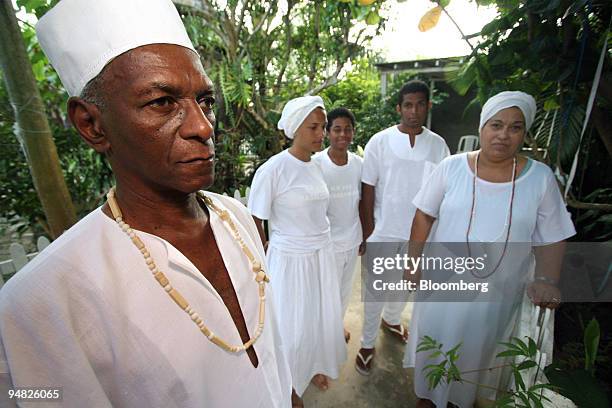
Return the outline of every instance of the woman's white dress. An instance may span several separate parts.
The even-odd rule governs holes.
[[[441,384],[433,390],[429,390],[423,369],[427,364],[438,363],[440,359],[428,359],[430,351],[416,353],[418,343],[427,335],[442,343],[444,351],[462,342],[457,365],[461,372],[493,367],[502,362],[494,356],[500,351],[499,341],[509,341],[516,321],[516,312],[521,302],[527,281],[527,273],[533,262],[532,246],[551,244],[566,239],[576,233],[551,170],[544,164],[532,160],[530,167],[516,181],[511,228],[508,249],[497,271],[488,279],[490,291],[478,295],[472,301],[450,302],[440,292],[432,295],[442,301],[416,302],[411,323],[411,334],[404,359],[404,367],[415,367],[415,391],[418,397],[432,400],[439,407],[445,407],[449,401],[461,407],[471,407],[478,396],[495,400],[495,391],[468,383]],[[473,191],[473,172],[469,167],[466,153],[447,157],[441,162],[413,201],[418,209],[439,220],[430,235],[430,249],[433,253],[443,251],[439,242],[465,242]],[[494,183],[477,179],[475,214],[473,218],[470,241],[476,250],[480,243],[496,243],[491,246],[496,252],[489,260],[487,267],[480,275],[492,271],[500,256],[506,236],[512,182]],[[469,381],[494,387],[504,387],[500,382],[501,370],[486,370],[463,374],[463,378]],[[451,278],[479,281],[468,272]]]
[[[346,359],[346,346],[344,341],[342,315],[339,286],[330,234],[330,226],[326,215],[329,199],[329,193],[319,167],[314,161],[302,162],[286,150],[272,157],[257,170],[251,188],[248,206],[254,216],[269,221],[271,231],[268,251],[266,256],[280,331],[286,351],[295,390],[301,396],[315,374],[323,374],[333,378],[338,377],[340,367]]]

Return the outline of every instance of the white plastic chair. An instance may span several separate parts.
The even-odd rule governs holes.
[[[458,144],[458,148],[456,153],[462,153],[476,150],[479,144],[479,140],[478,136],[470,135],[466,135],[461,137]]]

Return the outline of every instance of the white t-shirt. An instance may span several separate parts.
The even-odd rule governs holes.
[[[282,249],[295,252],[308,252],[319,249],[330,244],[330,225],[326,214],[329,201],[329,193],[320,168],[313,160],[304,162],[293,156],[287,149],[273,156],[257,170],[252,183],[248,203],[248,207],[253,215],[264,220],[268,220],[271,227],[270,245]]]
[[[361,189],[362,158],[348,151],[348,160],[345,165],[339,166],[334,163],[329,156],[328,148],[316,154],[313,159],[320,166],[330,194],[330,200],[327,214],[331,228],[331,235],[335,251],[346,251],[360,245],[362,238],[362,233],[359,215],[359,204]]]
[[[536,245],[551,244],[565,239],[575,234],[575,230],[566,208],[552,172],[547,166],[534,160],[531,167],[516,180],[512,220],[509,241],[529,243]],[[469,212],[471,207],[474,175],[467,162],[467,153],[446,157],[431,175],[413,201],[414,205],[426,214],[437,218],[438,224],[431,241],[436,242],[464,242],[469,220]],[[501,183],[488,182],[479,178],[477,183],[475,212],[470,235],[471,241],[493,242],[504,241],[510,202],[511,182]]]
[[[37,386],[63,387],[62,407],[222,407],[229,406],[285,407],[290,405],[291,385],[289,368],[283,352],[272,301],[267,300],[263,333],[254,346],[260,364],[255,368],[245,352],[229,353],[208,340],[189,317],[170,297],[153,277],[139,251],[116,223],[98,208],[63,234],[12,278],[0,291],[0,389]],[[214,333],[232,345],[242,344],[242,340],[227,308],[217,291],[192,263],[170,243],[152,234],[136,231],[158,266]],[[252,336],[258,324],[259,304],[258,287],[247,259],[229,229],[215,212],[210,211],[211,227],[234,287],[249,332]],[[254,223],[246,208],[234,199],[206,192],[217,206],[228,210],[244,242],[263,263],[265,255]],[[271,298],[271,287],[266,285],[266,297]]]
[[[412,221],[415,211],[412,201],[426,179],[433,171],[438,163],[451,153],[443,138],[426,128],[416,137],[414,148],[410,143],[409,135],[399,131],[398,126],[393,126],[376,134],[370,139],[365,148],[362,176],[362,182],[375,187],[375,202],[374,207],[375,229],[368,241],[409,240]]]

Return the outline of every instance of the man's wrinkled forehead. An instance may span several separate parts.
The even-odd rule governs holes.
[[[168,82],[171,78],[191,82],[201,82],[205,86],[211,89],[212,83],[206,74],[198,55],[190,49],[176,45],[168,44],[152,44],[133,49],[119,56],[109,63],[105,69],[105,79],[113,82],[115,86],[130,86],[130,88],[141,88],[147,84],[159,84]]]

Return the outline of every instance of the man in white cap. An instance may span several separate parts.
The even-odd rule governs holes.
[[[64,407],[116,406],[127,407],[215,407],[238,406],[283,407],[290,405],[291,379],[278,334],[265,273],[263,247],[249,212],[235,200],[199,190],[209,187],[214,180],[214,91],[171,0],[63,0],[41,19],[36,28],[40,42],[70,95],[67,113],[83,140],[109,160],[118,184],[108,193],[108,202],[67,231],[6,284],[0,295],[0,390],[39,387],[58,389]]]
[[[397,111],[400,115],[400,123],[375,134],[368,142],[365,148],[362,175],[362,212],[363,242],[367,241],[365,259],[365,272],[372,278],[371,265],[367,265],[368,261],[378,258],[394,257],[405,250],[403,246],[408,241],[413,217],[416,209],[412,201],[426,179],[440,161],[449,155],[449,149],[444,139],[424,126],[431,104],[429,87],[421,81],[415,80],[408,82],[400,89],[397,104]],[[364,303],[364,319],[360,350],[356,358],[356,369],[360,374],[369,375],[373,362],[378,331],[380,326],[403,343],[407,343],[408,331],[401,322],[401,315],[405,307],[407,299],[388,293],[380,293],[371,298],[366,297]],[[403,276],[403,270],[398,270],[395,275],[389,271],[385,277],[393,281]]]

